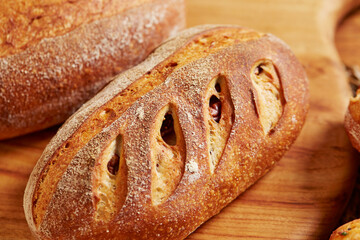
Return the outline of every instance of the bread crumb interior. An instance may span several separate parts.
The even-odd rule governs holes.
[[[280,80],[275,67],[270,60],[262,60],[254,65],[251,74],[251,78],[255,91],[254,95],[255,99],[256,107],[260,122],[263,128],[264,133],[267,134],[275,127],[281,116],[283,111],[283,106],[285,102],[283,91]]]

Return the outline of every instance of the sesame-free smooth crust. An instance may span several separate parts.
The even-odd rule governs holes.
[[[308,107],[308,84],[304,70],[286,45],[274,36],[234,26],[215,26],[207,25],[189,29],[162,45],[141,64],[121,74],[94,98],[88,102],[66,122],[49,144],[32,172],[24,196],[25,215],[32,232],[38,239],[183,239],[208,219],[212,217],[271,169],[295,140],[302,127]]]

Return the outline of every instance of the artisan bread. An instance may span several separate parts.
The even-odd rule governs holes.
[[[350,140],[354,148],[356,148],[359,152],[360,150],[360,89],[358,89],[355,97],[351,98],[349,103],[348,110],[345,116],[345,127]]]
[[[0,139],[8,138],[45,128],[64,121],[82,104],[96,93],[118,73],[139,63],[159,44],[184,26],[184,0],[103,0],[99,1],[91,0],[77,0],[73,1],[61,0],[46,0],[42,1],[28,0],[2,0],[0,6]]]
[[[353,240],[360,239],[360,219],[356,219],[341,226],[334,231],[330,237],[330,239],[328,240]]]
[[[303,124],[308,107],[308,82],[303,68],[287,46],[274,36],[235,26],[216,26],[206,25],[189,29],[163,44],[141,64],[121,74],[68,120],[49,143],[33,171],[27,185],[24,198],[25,215],[31,231],[39,239],[183,239],[205,221],[216,214],[274,166],[298,136]]]

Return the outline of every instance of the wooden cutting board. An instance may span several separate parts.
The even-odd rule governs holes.
[[[334,34],[338,21],[347,12],[360,4],[360,0],[220,0],[187,0],[188,26],[209,23],[219,23],[236,24],[275,34],[289,44],[306,69],[310,81],[311,105],[306,123],[300,136],[291,149],[275,168],[220,213],[196,230],[188,239],[326,239],[337,224],[351,193],[357,173],[358,156],[350,146],[343,127],[343,120],[350,94],[344,69],[334,46]],[[47,143],[56,132],[57,126],[47,130],[10,140],[0,142],[0,239],[31,239],[22,208],[22,198],[28,176]]]

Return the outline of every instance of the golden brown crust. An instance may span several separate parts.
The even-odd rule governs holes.
[[[350,140],[354,148],[356,148],[359,152],[360,150],[360,88],[359,90],[358,88],[356,97],[352,98],[350,101],[349,105],[348,110],[345,116],[345,127]]]
[[[135,7],[151,0],[139,0],[135,1],[129,0],[117,1],[103,0],[99,1],[77,0],[70,1],[66,0],[39,1],[37,0],[0,0],[1,9],[0,10],[0,22],[1,26],[0,33],[0,57],[2,57],[20,52],[46,38],[51,38],[62,35],[69,32],[82,24],[88,23],[98,19],[112,16],[131,8]]]
[[[341,226],[334,231],[330,237],[329,240],[353,240],[360,239],[360,219],[356,219]]]
[[[118,0],[114,1],[66,1],[62,7],[62,1],[54,1],[43,7],[40,3],[38,7],[42,11],[53,11],[58,13],[32,21],[46,21],[48,25],[44,24],[39,27],[23,28],[32,17],[31,13],[26,13],[26,8],[30,12],[32,1],[21,10],[25,13],[16,17],[28,20],[15,20],[13,28],[7,24],[4,29],[17,36],[29,34],[31,39],[27,39],[25,45],[15,43],[9,44],[1,39],[0,48],[17,49],[8,53],[0,58],[0,139],[12,137],[45,128],[63,121],[68,117],[82,104],[109,82],[114,75],[140,62],[159,44],[184,26],[184,6],[183,0],[164,1],[160,0]],[[10,5],[8,9],[2,7],[2,14],[1,21],[10,17],[13,11],[21,11],[6,1]],[[104,7],[104,12],[97,12],[98,3]],[[50,29],[51,23],[56,20],[59,24]]]
[[[219,211],[268,171],[290,146],[300,132],[308,107],[308,88],[306,76],[300,64],[286,45],[271,35],[265,35],[233,26],[201,26],[188,30],[161,46],[143,63],[119,76],[108,86],[67,121],[46,149],[33,171],[26,189],[24,203],[26,217],[33,234],[39,238],[71,238],[86,239],[93,238],[110,239],[115,237],[123,239],[183,239],[201,224]],[[280,78],[282,95],[284,99],[280,117],[275,124],[269,124],[271,128],[268,133],[261,124],[256,108],[260,101],[255,104],[256,91],[250,78],[254,65],[265,59],[275,66],[276,72],[268,73],[267,83]],[[127,191],[123,187],[123,181],[112,180],[99,174],[106,161],[114,157],[110,146],[118,146],[117,155],[126,161],[126,177]],[[172,114],[176,141],[172,143],[166,141],[158,134],[165,111]],[[114,193],[126,198],[120,205],[106,204],[112,192],[105,189],[108,182],[120,187],[121,191]],[[226,143],[222,149],[220,159],[211,160],[211,143],[222,142],[225,138]],[[222,103],[220,120],[208,109],[214,105],[210,99],[214,96]],[[175,167],[174,184],[168,187],[164,185],[171,175],[162,173],[170,166]],[[110,113],[104,126],[98,120],[105,112]],[[76,137],[79,131],[85,134],[85,138]],[[154,86],[143,85],[150,79]],[[207,131],[211,125],[216,125],[212,131]],[[154,196],[159,196],[158,201],[153,201]],[[159,190],[161,194],[153,194]],[[141,96],[130,97],[137,94]]]

